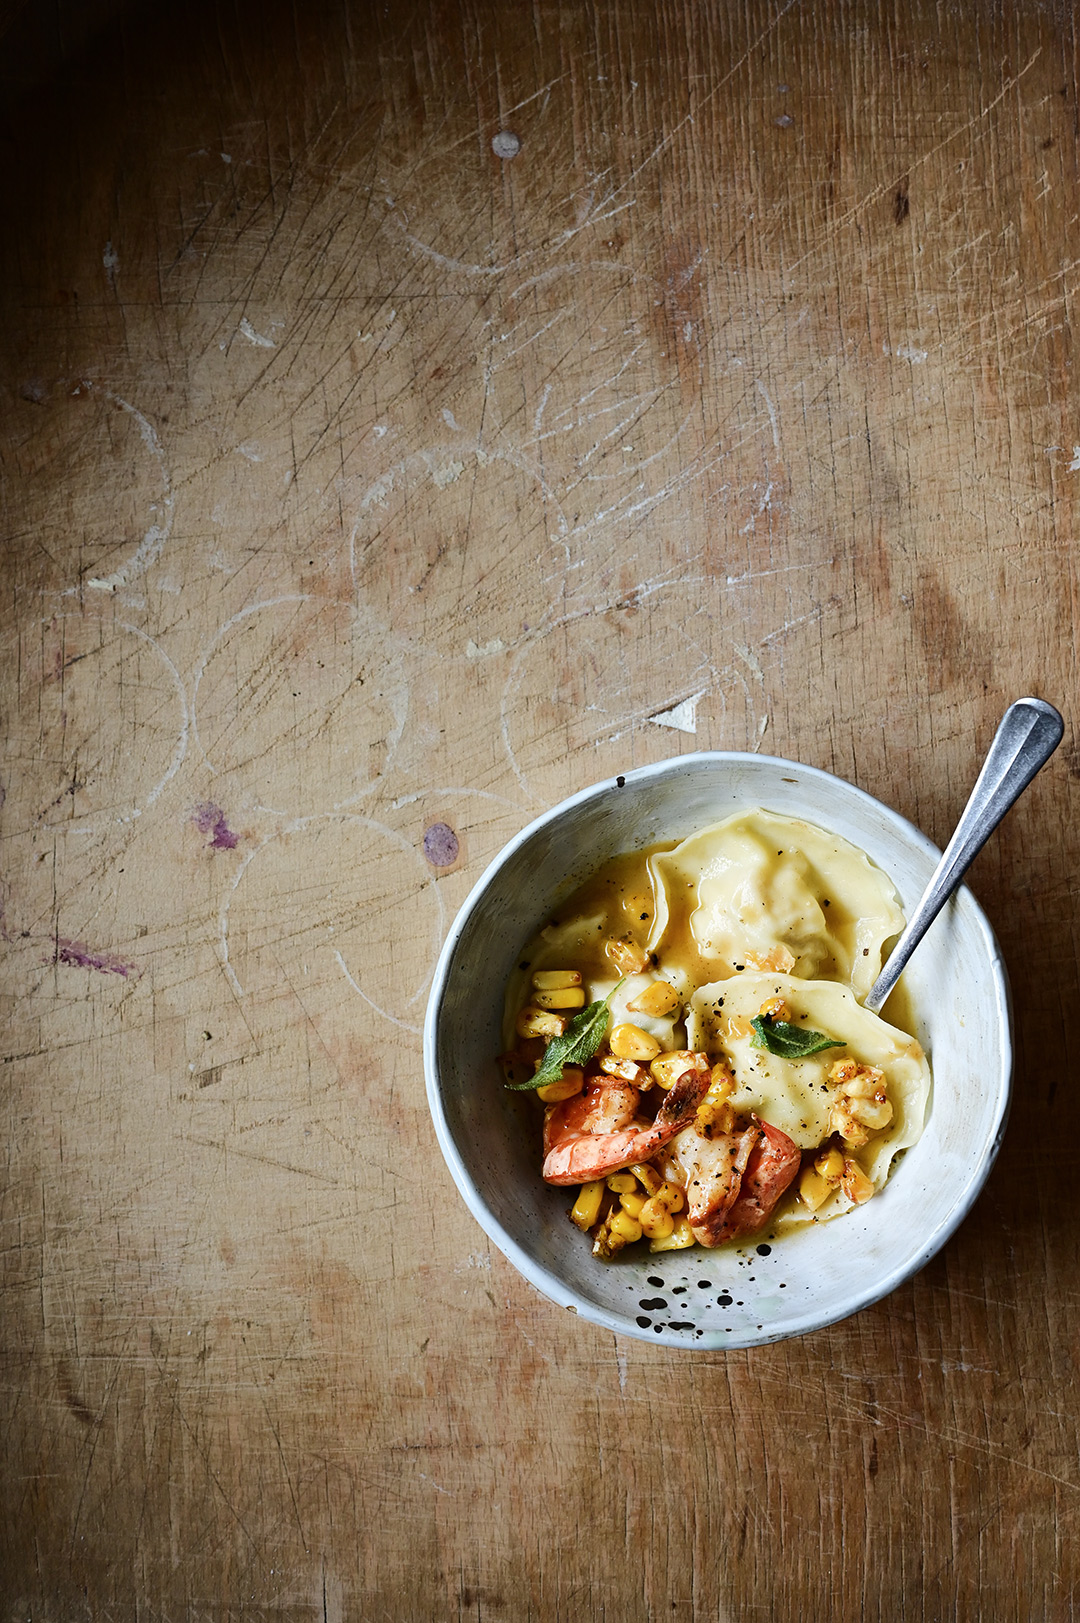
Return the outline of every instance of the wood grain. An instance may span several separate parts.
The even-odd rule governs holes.
[[[1067,7],[747,0],[746,6],[445,0],[425,5],[200,3],[132,12],[2,120],[3,938],[2,1435],[0,1586],[4,1619],[802,1619],[1072,1618],[1080,1605],[1080,1467],[1077,1444],[1077,987],[1076,506],[1080,459],[1073,306],[1078,282],[1076,36]],[[696,748],[763,749],[838,771],[944,840],[1006,702],[1031,691],[1063,708],[1067,741],[973,870],[1013,976],[1018,1050],[1014,1111],[1003,1153],[976,1210],[924,1272],[877,1306],[819,1335],[742,1354],[678,1354],[606,1334],[544,1302],[485,1241],[443,1169],[425,1106],[419,1028],[437,944],[484,864],[539,809],[608,773]],[[454,829],[458,858],[436,869],[422,842],[435,821]]]

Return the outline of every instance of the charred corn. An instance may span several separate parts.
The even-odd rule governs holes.
[[[841,1182],[842,1189],[847,1198],[857,1205],[864,1203],[875,1195],[875,1186],[853,1159],[847,1158],[844,1162],[844,1170]]]
[[[527,1004],[519,1013],[516,1019],[515,1028],[518,1035],[524,1038],[560,1036],[565,1030],[567,1021],[559,1014]]]
[[[622,975],[639,974],[649,960],[647,954],[633,942],[611,939],[605,945],[605,953]]]
[[[654,1079],[664,1090],[670,1090],[679,1076],[688,1070],[700,1071],[711,1071],[709,1059],[704,1053],[683,1050],[665,1053],[652,1060],[649,1068]]]
[[[757,1012],[758,1017],[767,1020],[789,1022],[791,1017],[791,1011],[783,998],[776,996],[763,1002]]]
[[[602,1057],[598,1062],[600,1070],[605,1074],[614,1076],[644,1091],[652,1086],[652,1076],[633,1060],[619,1059],[610,1054]]]

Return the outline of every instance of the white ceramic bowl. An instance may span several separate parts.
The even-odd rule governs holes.
[[[828,1224],[802,1227],[773,1242],[652,1254],[639,1247],[610,1265],[593,1257],[587,1239],[568,1222],[569,1191],[542,1183],[537,1115],[531,1097],[504,1089],[498,1067],[503,989],[520,949],[571,891],[605,860],[620,852],[683,837],[740,809],[756,807],[803,818],[852,841],[890,876],[909,915],[940,853],[915,827],[862,791],[823,771],[769,756],[721,752],[681,756],[588,788],[539,817],[507,845],[478,882],[453,925],[436,969],[425,1025],[425,1062],[429,1102],[440,1146],[463,1198],[496,1247],[547,1297],[620,1334],[684,1348],[740,1348],[803,1334],[841,1319],[880,1299],[925,1264],[965,1217],[989,1173],[1005,1130],[1011,1077],[1011,1022],[1007,976],[992,929],[969,891],[961,889],[936,922],[904,973],[920,1039],[931,1061],[933,1086],[926,1128],[875,1199]]]

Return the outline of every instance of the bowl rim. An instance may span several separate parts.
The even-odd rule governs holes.
[[[752,751],[692,751],[638,767],[588,785],[537,815],[502,847],[474,884],[451,924],[432,975],[423,1031],[423,1057],[428,1105],[440,1150],[462,1198],[491,1242],[543,1297],[614,1333],[658,1344],[633,1323],[583,1297],[531,1257],[495,1217],[482,1198],[451,1133],[439,1084],[437,1030],[452,963],[459,941],[494,878],[521,847],[571,809],[628,786],[676,774],[680,769],[752,763],[796,770],[825,783],[835,783],[880,814],[936,864],[941,850],[913,823],[867,791],[832,772],[787,758]],[[1004,957],[989,919],[967,885],[960,885],[955,895],[963,897],[986,947],[988,965],[1001,1018],[1001,1075],[996,1097],[992,1131],[977,1163],[973,1166],[964,1195],[912,1256],[825,1318],[818,1309],[775,1333],[764,1332],[723,1341],[706,1336],[692,1343],[675,1335],[665,1336],[662,1346],[689,1352],[735,1351],[809,1334],[835,1324],[877,1303],[922,1269],[959,1228],[981,1194],[1002,1145],[1010,1111],[1014,1062],[1012,993]]]

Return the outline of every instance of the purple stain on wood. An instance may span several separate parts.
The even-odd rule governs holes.
[[[107,952],[94,952],[84,943],[57,937],[53,960],[55,964],[96,970],[102,973],[117,974],[125,977],[137,972],[137,966],[121,959],[117,955]]]
[[[226,850],[234,849],[238,845],[239,835],[228,828],[225,814],[222,809],[212,802],[205,802],[196,807],[192,815],[192,820],[201,833],[213,835],[208,844],[211,849]]]
[[[436,822],[427,829],[423,838],[423,848],[425,857],[434,867],[450,867],[457,859],[460,848],[458,839],[453,829],[445,822]]]

